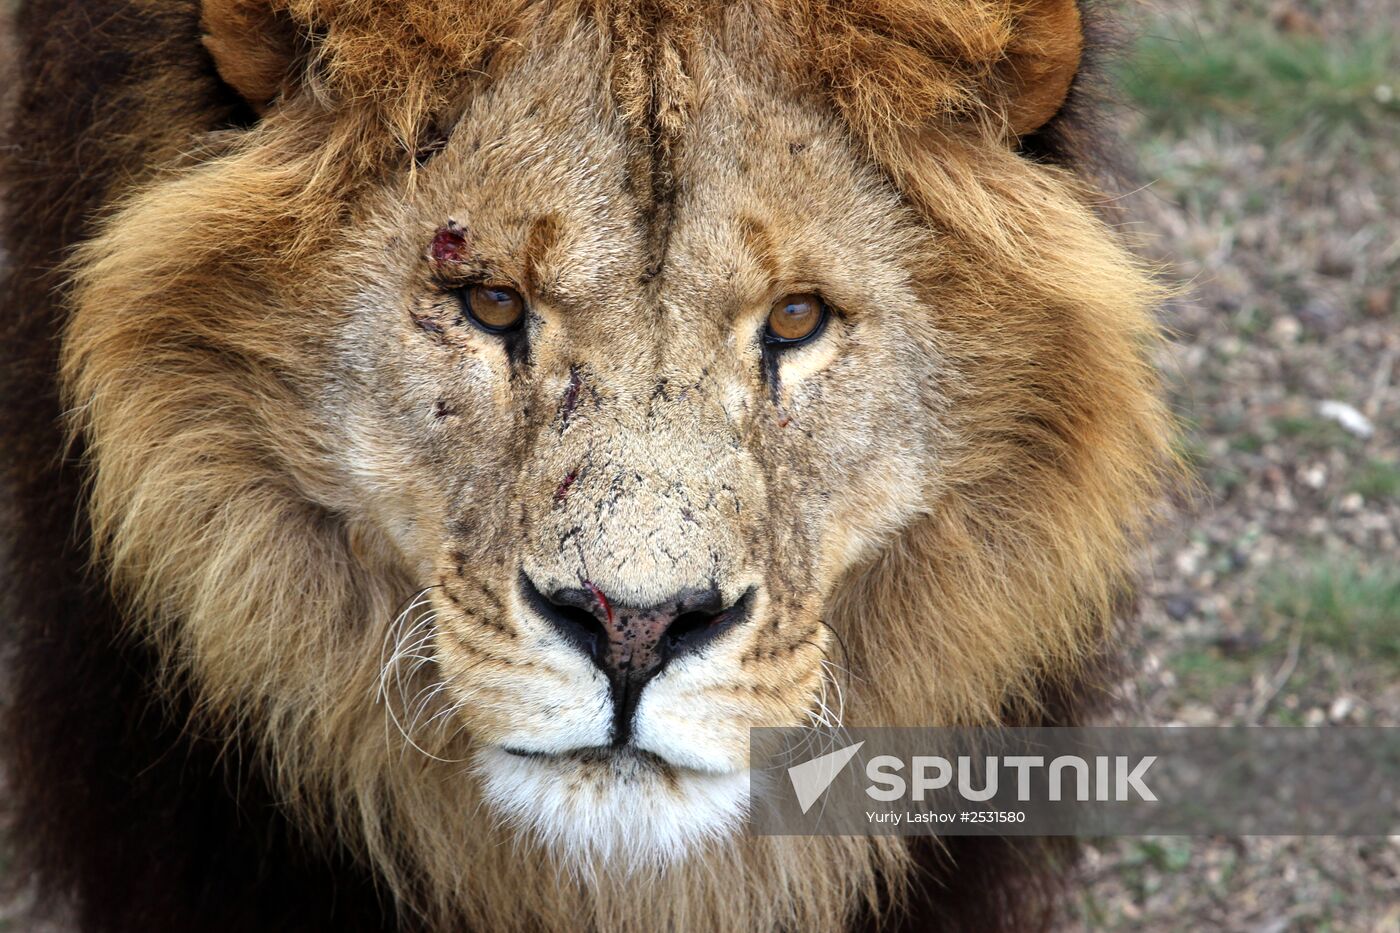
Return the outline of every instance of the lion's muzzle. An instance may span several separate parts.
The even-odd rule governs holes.
[[[588,582],[581,588],[558,589],[543,594],[527,574],[520,574],[521,594],[527,606],[591,659],[606,676],[610,685],[614,714],[611,745],[624,746],[630,738],[631,724],[642,690],[670,661],[696,652],[721,635],[745,623],[750,617],[754,591],[750,588],[736,600],[726,603],[717,587],[685,591],[651,606],[636,607],[610,600],[600,588]]]

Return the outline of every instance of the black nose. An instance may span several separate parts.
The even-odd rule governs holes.
[[[592,658],[610,680],[617,717],[613,743],[624,743],[635,706],[643,685],[674,659],[695,651],[748,618],[753,589],[727,605],[716,588],[683,591],[654,606],[636,607],[611,600],[601,589],[587,582],[581,588],[564,588],[544,594],[524,572],[519,579],[523,595],[532,610]]]

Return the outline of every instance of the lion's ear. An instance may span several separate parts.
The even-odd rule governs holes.
[[[1010,129],[1017,138],[1032,133],[1051,119],[1062,107],[1080,67],[1084,41],[1080,14],[1077,0],[1031,0],[1023,5],[1003,62],[999,70],[1007,91],[1007,112]]]
[[[258,113],[262,113],[286,88],[297,52],[295,25],[263,0],[203,0],[201,7],[203,43],[212,56],[220,77],[244,98]]]

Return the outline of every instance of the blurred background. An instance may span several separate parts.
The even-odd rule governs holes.
[[[1199,475],[1198,492],[1169,504],[1145,562],[1140,620],[1132,639],[1133,673],[1122,685],[1124,723],[1400,725],[1400,0],[1162,0],[1151,7],[1128,0],[1124,46],[1112,62],[1122,104],[1117,119],[1135,183],[1118,199],[1123,230],[1178,288],[1162,317],[1174,338],[1160,359],[1184,431],[1180,453]],[[1091,843],[1066,930],[1400,931],[1400,841],[1316,838],[1116,839]],[[0,19],[0,95],[9,90],[7,36]],[[0,16],[13,10],[17,0],[0,0]]]
[[[1123,107],[1119,118],[1139,188],[1123,197],[1126,231],[1180,291],[1162,314],[1173,339],[1160,362],[1184,430],[1180,453],[1198,475],[1197,495],[1173,503],[1150,552],[1122,721],[1140,723],[1400,726],[1400,0],[1179,0],[1129,8],[1129,39],[1114,66]],[[1091,846],[1073,926],[1092,930],[1400,931],[1400,843],[1397,839],[1118,839]]]

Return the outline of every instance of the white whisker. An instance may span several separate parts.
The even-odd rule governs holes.
[[[437,613],[431,606],[428,587],[415,595],[387,629],[382,647],[378,699],[384,705],[390,722],[403,739],[405,752],[410,748],[430,759],[449,764],[456,764],[466,760],[443,758],[424,748],[413,734],[423,732],[419,722],[446,691],[446,684],[437,676],[420,685],[409,698],[410,685],[423,680],[427,671],[434,669],[438,660],[431,649],[436,636]],[[431,725],[443,712],[457,709],[450,704],[444,711],[435,712],[428,721]]]

